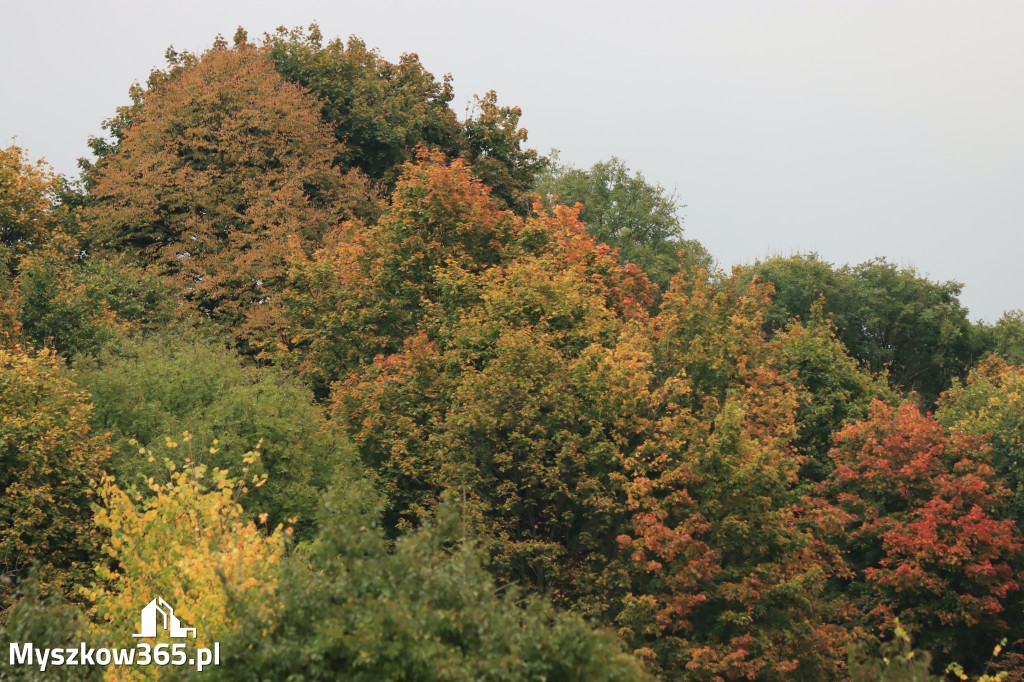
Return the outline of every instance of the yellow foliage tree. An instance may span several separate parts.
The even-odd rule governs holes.
[[[44,242],[62,219],[67,217],[65,208],[59,205],[58,197],[64,182],[43,160],[33,163],[24,149],[13,145],[0,150],[0,342],[15,342],[19,326],[17,316],[18,294],[14,281],[21,257]]]
[[[139,642],[131,636],[138,631],[141,608],[157,597],[165,598],[185,627],[196,628],[195,639],[186,645],[210,649],[230,627],[229,605],[236,599],[249,603],[248,610],[265,609],[268,617],[274,609],[275,569],[283,554],[285,537],[291,530],[279,527],[270,533],[249,521],[237,499],[246,489],[246,470],[241,481],[232,480],[224,470],[207,471],[202,465],[174,472],[173,465],[169,483],[146,480],[154,495],[144,496],[135,489],[122,489],[113,478],[105,478],[98,489],[103,505],[96,510],[95,523],[110,535],[103,549],[112,561],[97,565],[97,582],[84,593],[94,604],[95,639],[113,647],[133,647]],[[105,673],[109,680],[159,680],[161,668],[156,666],[111,666]],[[247,454],[247,464],[252,464],[259,455],[258,450]],[[249,484],[259,486],[265,478],[249,476]],[[177,448],[177,442],[169,439],[165,445]],[[161,641],[146,640],[154,647],[166,637],[158,637]]]
[[[32,163],[24,149],[15,146],[0,149],[0,244],[22,251],[43,241],[52,230],[56,211],[60,210],[57,204],[57,196],[63,181],[43,160]]]
[[[40,567],[43,593],[60,592],[74,597],[74,587],[87,575],[101,538],[88,519],[94,480],[98,480],[111,452],[105,436],[92,431],[87,421],[92,406],[60,359],[46,350],[36,353],[17,346],[0,350],[0,533],[0,613],[10,605],[15,584],[27,575],[30,564]]]

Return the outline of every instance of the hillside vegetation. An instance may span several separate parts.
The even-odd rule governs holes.
[[[204,675],[227,680],[833,680],[1024,679],[1024,324],[1019,310],[990,325],[970,322],[956,282],[938,282],[880,259],[857,265],[831,264],[812,254],[773,258],[725,271],[683,228],[676,198],[616,157],[583,170],[529,149],[520,110],[485,92],[464,121],[453,113],[450,77],[435,78],[412,53],[391,64],[358,39],[325,41],[316,25],[250,39],[243,30],[200,54],[174,52],[106,123],[78,180],[63,178],[16,146],[0,150],[0,624],[9,641],[133,647],[141,606],[163,594],[204,647],[219,641],[222,661]],[[187,667],[83,667],[58,670],[70,679],[188,678]],[[2,679],[55,679],[29,666],[0,667]]]

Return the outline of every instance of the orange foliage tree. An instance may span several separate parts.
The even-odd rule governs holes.
[[[462,160],[448,164],[441,153],[422,151],[417,162],[406,165],[404,174],[397,184],[389,206],[376,224],[368,225],[358,221],[346,223],[312,259],[297,254],[286,299],[291,323],[291,349],[287,349],[286,360],[298,365],[323,394],[331,381],[379,354],[399,351],[405,338],[413,334],[428,305],[439,300],[438,272],[451,264],[471,272],[502,262],[520,229],[520,219],[495,207],[487,187],[474,178],[470,169]]]
[[[175,283],[184,297],[203,313],[230,326],[251,349],[263,348],[278,330],[278,296],[286,277],[289,250],[317,244],[328,227],[371,207],[364,181],[357,172],[343,173],[331,164],[340,150],[319,116],[317,103],[299,86],[287,83],[259,51],[245,44],[231,50],[219,45],[142,93],[117,142],[90,172],[92,205],[85,213],[86,233],[95,245],[134,253],[143,265]]]
[[[376,362],[365,352],[349,361],[333,395],[336,420],[343,424],[389,494],[389,523],[399,527],[413,523],[449,490],[465,496],[467,519],[495,556],[495,569],[506,579],[527,581],[559,600],[597,613],[608,609],[601,576],[615,552],[616,520],[623,504],[620,446],[627,441],[628,417],[613,414],[612,400],[631,401],[633,357],[643,354],[642,331],[653,289],[642,272],[587,236],[574,210],[563,208],[523,220],[491,204],[486,190],[461,162],[427,156],[408,169],[396,189],[393,205],[356,251],[343,251],[347,260],[334,259],[316,294],[333,302],[320,308],[330,324],[349,319],[345,333],[371,334]],[[384,310],[401,324],[355,324],[369,314],[385,319]],[[595,392],[592,379],[604,374],[611,396]],[[315,330],[309,338],[333,338]]]

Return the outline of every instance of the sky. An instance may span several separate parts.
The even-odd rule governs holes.
[[[583,168],[614,155],[679,197],[687,237],[700,240],[725,267],[771,256],[814,251],[833,263],[856,263],[880,256],[938,280],[959,280],[971,318],[993,322],[1006,310],[1024,308],[1019,262],[1024,252],[1024,4],[1020,1],[776,0],[521,2],[376,0],[319,2],[90,0],[0,2],[0,145],[13,142],[67,174],[77,174],[76,159],[88,153],[87,138],[128,99],[128,87],[162,64],[165,49],[203,51],[219,32],[229,38],[241,24],[253,38],[278,26],[305,26],[316,20],[326,38],[356,35],[391,61],[413,51],[436,77],[452,74],[460,116],[473,94],[496,90],[501,103],[521,106],[529,145],[544,153],[558,148],[561,160]]]

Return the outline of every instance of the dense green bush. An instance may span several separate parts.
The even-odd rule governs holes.
[[[292,679],[365,681],[398,680],[462,680],[469,681],[584,680],[590,682],[649,679],[637,660],[628,655],[612,633],[595,630],[577,616],[560,613],[540,598],[523,596],[516,588],[498,589],[485,569],[481,553],[455,541],[463,530],[456,505],[444,506],[435,522],[397,540],[391,552],[375,520],[374,497],[364,483],[336,491],[326,502],[321,536],[314,546],[283,564],[277,596],[281,607],[270,624],[260,610],[244,606],[236,616],[235,628],[222,643],[221,679],[251,681]]]
[[[331,480],[336,464],[347,456],[346,444],[327,430],[319,409],[313,404],[311,392],[284,372],[272,367],[252,367],[225,344],[203,339],[194,332],[171,329],[155,335],[113,344],[94,356],[81,356],[74,361],[82,385],[91,392],[96,409],[90,421],[98,429],[111,432],[115,451],[109,468],[125,484],[137,483],[140,476],[167,477],[166,465],[146,452],[159,443],[161,451],[177,453],[177,465],[183,465],[186,459],[239,473],[244,455],[258,445],[262,455],[252,474],[268,474],[268,483],[245,497],[244,504],[251,513],[268,512],[272,525],[298,515],[300,533],[309,529],[320,492]]]
[[[32,643],[36,649],[75,646],[89,639],[85,633],[89,623],[81,611],[74,606],[66,603],[56,594],[47,598],[40,593],[39,576],[32,575],[19,586],[16,604],[0,618],[0,639],[6,643]],[[50,666],[41,671],[38,665],[13,665],[5,653],[0,669],[0,679],[7,681],[29,682],[46,681],[52,682],[97,681],[102,679],[101,668],[96,665]]]

